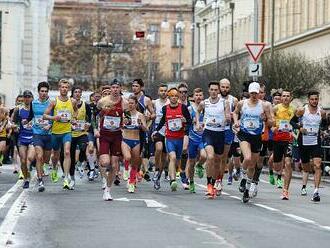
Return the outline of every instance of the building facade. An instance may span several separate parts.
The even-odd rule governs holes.
[[[127,82],[136,77],[142,77],[148,84],[157,83],[161,81],[178,81],[182,79],[181,71],[191,66],[191,30],[192,8],[191,0],[79,0],[56,0],[52,17],[52,38],[56,39],[51,43],[52,57],[51,67],[61,76],[71,77],[85,84],[98,80],[101,84],[114,78]],[[93,49],[89,47],[89,67],[93,70],[71,70],[69,66],[65,67],[58,59],[58,47],[64,48],[73,45],[82,46],[81,40],[76,35],[72,35],[72,30],[81,30],[81,16],[84,16],[87,38],[84,47],[102,43],[106,47]],[[88,88],[96,88],[97,83]],[[136,32],[140,35],[145,37],[136,37]],[[102,37],[98,36],[99,32],[103,34]]]
[[[7,106],[12,106],[17,95],[26,89],[36,92],[36,87],[39,81],[47,80],[47,74],[49,62],[50,18],[53,4],[53,0],[0,0],[0,30],[1,38],[0,43],[1,49],[0,64],[1,70],[0,79],[1,97]]]

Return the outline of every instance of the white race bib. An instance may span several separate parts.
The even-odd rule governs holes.
[[[104,128],[108,130],[116,130],[120,128],[120,126],[121,118],[119,117],[108,116],[104,116],[103,127]]]
[[[35,125],[39,126],[40,127],[44,127],[48,125],[49,125],[49,121],[47,120],[45,120],[41,117],[35,117]]]
[[[86,121],[82,120],[77,120],[75,124],[73,125],[72,126],[72,131],[84,131],[85,129],[85,127]]]
[[[172,119],[168,120],[168,126],[170,131],[178,131],[182,129],[182,119],[180,118],[174,118],[176,119]]]
[[[209,115],[206,117],[205,124],[206,126],[211,127],[218,128],[224,126],[224,118],[223,120],[222,116],[213,115]]]
[[[303,128],[306,129],[306,135],[309,136],[317,136],[319,131],[319,124],[314,124],[304,123]]]
[[[279,131],[286,132],[290,132],[292,131],[292,127],[289,122],[288,120],[280,120],[279,123]]]
[[[259,128],[260,124],[260,123],[259,119],[255,118],[245,118],[243,125],[243,127],[247,130],[255,130]]]
[[[31,122],[27,122],[29,123],[23,125],[22,123],[22,125],[24,129],[28,130],[32,130],[32,126]],[[26,121],[26,120],[27,119],[23,120]]]
[[[57,113],[57,115],[61,117],[60,121],[59,122],[65,123],[70,122],[71,118],[71,111],[69,110],[58,110]]]

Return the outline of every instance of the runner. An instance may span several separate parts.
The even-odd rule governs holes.
[[[221,155],[222,155],[224,151],[225,137],[225,125],[230,122],[231,119],[229,105],[227,101],[219,97],[220,89],[219,82],[214,81],[209,83],[208,87],[209,89],[209,98],[200,103],[197,110],[196,115],[196,129],[200,131],[203,129],[200,120],[200,113],[204,110],[204,130],[202,138],[207,157],[206,164],[207,168],[206,172],[207,176],[207,191],[206,195],[211,199],[215,199],[216,195],[220,195],[221,188],[221,184],[215,188],[215,184],[217,179],[219,175]]]
[[[75,184],[75,172],[76,158],[75,153],[78,146],[80,153],[78,157],[80,166],[81,166],[82,162],[87,160],[86,155],[86,150],[88,142],[88,131],[91,125],[91,110],[88,104],[81,100],[82,93],[82,89],[79,87],[73,87],[71,95],[76,102],[77,106],[77,116],[72,121],[72,135],[71,148],[70,152],[71,158],[70,174],[71,180],[69,186],[71,190],[74,190]],[[84,168],[79,168],[80,171],[84,172]]]
[[[273,168],[277,174],[281,174],[283,169],[283,164],[285,169],[284,178],[284,183],[282,195],[282,200],[289,200],[289,187],[292,175],[291,159],[292,157],[292,141],[293,137],[292,132],[292,126],[290,125],[290,121],[294,115],[295,109],[291,105],[292,97],[290,91],[282,90],[281,103],[274,106],[273,109],[275,120],[275,127],[273,128],[274,152],[273,154],[274,158],[274,163]]]
[[[183,139],[185,134],[188,134],[191,124],[191,120],[189,112],[186,105],[179,103],[179,91],[175,88],[171,88],[168,92],[168,96],[170,103],[162,108],[163,115],[158,126],[152,136],[154,137],[162,128],[166,123],[165,137],[166,149],[169,156],[169,168],[170,184],[172,192],[177,190],[176,173],[176,164],[180,164],[183,146]]]
[[[215,186],[220,193],[221,190],[222,180],[223,178],[227,163],[228,159],[228,156],[231,146],[233,143],[235,135],[233,131],[232,130],[232,124],[231,122],[225,126],[225,142],[223,155],[221,157],[220,172],[218,176],[216,181]],[[220,81],[220,98],[225,100],[229,102],[230,111],[232,116],[232,113],[235,109],[237,105],[238,101],[238,99],[229,94],[231,89],[231,85],[229,80],[227,79],[223,79],[221,80]],[[231,185],[233,180],[232,171],[229,170],[228,183],[228,185]]]
[[[165,136],[165,126],[164,126],[153,136],[153,140],[155,147],[155,172],[153,177],[154,187],[157,190],[161,189],[160,188],[160,179],[165,166],[166,157]],[[159,98],[153,101],[153,103],[156,115],[156,118],[154,122],[154,129],[158,126],[163,114],[162,111],[163,105],[164,107],[167,102],[168,104],[167,94],[167,90],[168,88],[166,84],[161,84],[158,89],[158,94]]]
[[[35,152],[32,141],[33,135],[32,126],[32,122],[28,121],[31,107],[31,103],[33,99],[33,95],[31,91],[27,90],[23,92],[24,102],[23,106],[19,107],[14,110],[13,117],[13,121],[19,129],[18,139],[19,155],[21,164],[21,168],[24,178],[23,189],[29,188],[29,184],[30,176],[29,169],[31,164],[35,158]]]
[[[321,160],[322,154],[321,143],[320,130],[321,126],[326,126],[326,115],[325,111],[320,108],[319,103],[319,92],[315,91],[310,91],[308,94],[308,104],[305,106],[297,109],[294,117],[291,119],[290,124],[295,128],[301,130],[298,139],[299,147],[299,151],[301,158],[303,170],[306,172],[308,172],[309,163],[311,158],[314,168],[314,187],[315,185],[313,196],[311,200],[314,202],[319,202],[320,200],[319,188],[321,179]]]
[[[188,108],[192,119],[194,123],[191,127],[189,131],[188,155],[188,165],[186,169],[186,173],[189,179],[189,189],[191,193],[195,193],[194,175],[195,173],[195,164],[198,156],[198,161],[196,165],[196,171],[199,177],[202,178],[204,174],[204,170],[203,165],[206,160],[206,154],[203,143],[202,138],[203,131],[197,131],[196,126],[196,113],[199,105],[204,99],[203,92],[201,88],[195,88],[193,96],[194,100]],[[203,113],[201,113],[199,119],[200,125],[203,125],[203,121],[204,117]]]
[[[240,142],[240,147],[244,158],[243,163],[243,177],[240,183],[240,191],[243,192],[242,202],[246,203],[250,200],[249,192],[255,171],[255,168],[259,157],[259,153],[262,145],[261,138],[264,122],[269,126],[273,126],[273,119],[270,107],[261,100],[259,100],[260,85],[256,82],[252,82],[249,87],[248,91],[250,95],[250,98],[239,102],[233,114],[234,124],[234,128],[238,131],[237,136]]]
[[[57,165],[59,161],[60,157],[60,152],[62,145],[63,147],[64,158],[63,165],[63,172],[64,176],[63,185],[63,189],[70,189],[70,182],[69,175],[71,164],[70,150],[71,148],[72,135],[71,122],[77,116],[76,100],[68,98],[68,92],[70,88],[70,84],[68,80],[62,78],[58,83],[60,95],[55,98],[55,100],[51,102],[45,111],[43,117],[45,120],[49,120],[53,121],[52,130],[51,132],[52,134],[51,140],[53,152],[52,163],[52,168],[51,178],[54,183],[58,181],[57,169]]]
[[[43,119],[43,114],[50,104],[49,95],[48,97],[49,88],[49,84],[46,82],[40,82],[38,85],[38,99],[33,100],[28,121],[32,120],[33,126],[32,125],[33,133],[33,144],[35,148],[36,156],[36,166],[38,182],[38,191],[42,193],[45,189],[43,178],[44,172],[43,168],[44,164],[48,162],[50,158],[52,146],[51,145],[51,122]]]
[[[123,133],[122,131],[123,139],[121,145],[123,156],[125,161],[131,165],[130,176],[129,174],[128,193],[135,193],[136,182],[136,178],[138,170],[140,163],[140,129],[145,132],[148,130],[144,115],[137,111],[138,100],[135,95],[131,95],[128,100],[128,109],[124,112],[123,127]]]
[[[9,113],[8,109],[2,106],[0,108],[0,166],[2,166],[4,155],[6,151],[7,132],[7,130],[9,119]]]
[[[119,168],[119,157],[121,154],[121,150],[122,134],[121,130],[123,115],[123,110],[126,109],[127,103],[120,94],[121,90],[121,85],[117,80],[113,80],[111,84],[111,94],[100,99],[97,105],[98,109],[100,110],[99,115],[99,122],[98,129],[94,130],[95,137],[99,138],[100,145],[99,152],[99,161],[103,171],[102,174],[106,176],[106,186],[104,190],[103,197],[104,201],[110,201],[113,199],[111,195],[111,187]]]

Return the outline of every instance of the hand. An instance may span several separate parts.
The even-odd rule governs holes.
[[[95,131],[94,132],[94,136],[97,138],[101,137],[100,136],[100,132],[97,130]]]
[[[42,128],[46,131],[49,131],[51,127],[51,125],[47,125]]]
[[[267,118],[266,114],[264,112],[262,113],[261,114],[261,118],[265,123],[267,119]]]
[[[196,123],[196,130],[198,131],[202,131],[203,128],[201,124],[200,123]]]
[[[54,121],[58,121],[57,122],[61,120],[61,116],[55,116],[53,117]]]
[[[308,131],[304,128],[302,126],[299,130],[302,134],[306,134],[307,132]]]
[[[85,131],[88,131],[89,127],[90,129],[91,124],[89,123],[85,123],[84,128]]]
[[[235,122],[233,126],[233,130],[237,133],[239,132],[240,128],[240,123],[239,122]]]

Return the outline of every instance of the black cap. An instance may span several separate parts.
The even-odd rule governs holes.
[[[23,97],[33,97],[33,95],[31,91],[29,90],[25,90],[23,93]]]
[[[119,85],[120,86],[121,85],[119,81],[115,78],[116,79],[112,79],[114,80],[109,84],[112,85]]]

